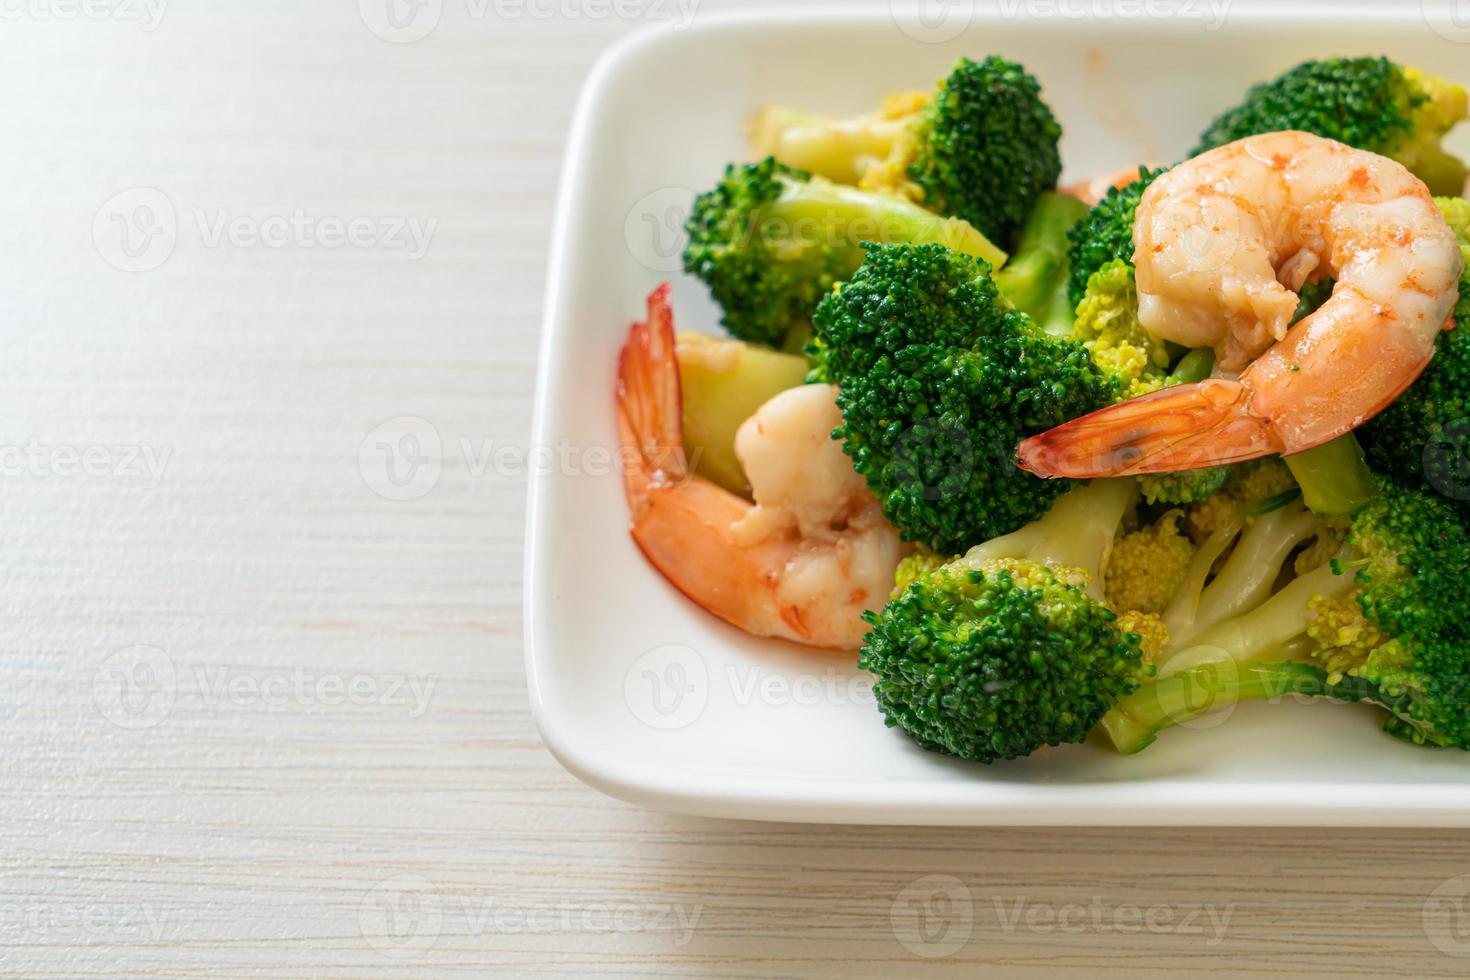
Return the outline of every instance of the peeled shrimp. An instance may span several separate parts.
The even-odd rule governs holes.
[[[832,385],[806,385],[782,392],[764,404],[737,432],[735,449],[752,487],[754,504],[692,473],[682,445],[680,384],[667,284],[649,296],[647,322],[634,324],[620,358],[617,401],[632,536],[649,561],[675,586],[708,611],[753,635],[778,637],[820,647],[856,649],[869,628],[860,615],[885,604],[905,547],[830,432],[841,422]]]
[[[1436,336],[1450,326],[1462,264],[1457,242],[1423,183],[1395,161],[1300,131],[1253,136],[1217,148],[1173,168],[1150,185],[1138,207],[1133,236],[1140,322],[1155,336],[1186,346],[1215,348],[1218,377],[1168,388],[1102,409],[1023,442],[1018,451],[1022,467],[1040,475],[1084,478],[1176,471],[1310,449],[1355,428],[1387,406],[1417,378],[1433,355]],[[1324,277],[1337,280],[1332,295],[1320,308],[1288,331],[1302,285]]]

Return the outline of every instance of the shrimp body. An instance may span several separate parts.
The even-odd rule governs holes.
[[[670,582],[705,609],[744,631],[827,648],[856,649],[869,629],[861,614],[886,602],[905,547],[830,432],[842,422],[832,385],[807,385],[782,392],[763,405],[736,433],[736,451],[752,487],[755,504],[693,474],[685,458],[681,434],[681,398],[667,285],[650,295],[648,321],[633,325],[620,359],[617,400],[632,536],[647,558]]]
[[[1021,443],[1021,466],[1044,476],[1097,477],[1183,470],[1309,449],[1356,428],[1388,405],[1418,377],[1433,355],[1436,337],[1451,321],[1462,264],[1456,240],[1424,184],[1396,161],[1303,132],[1280,132],[1251,137],[1213,149],[1164,173],[1145,191],[1135,217],[1134,238],[1140,321],[1153,335],[1189,347],[1214,347],[1218,377],[1175,386],[1094,412]],[[1337,280],[1331,297],[1316,311],[1291,327],[1302,285],[1325,277]]]

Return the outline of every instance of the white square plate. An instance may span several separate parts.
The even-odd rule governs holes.
[[[534,440],[554,463],[531,479],[525,612],[530,696],[545,742],[571,772],[607,793],[644,805],[712,816],[817,821],[971,824],[1470,824],[1470,754],[1408,747],[1378,731],[1373,711],[1321,704],[1252,705],[1168,734],[1142,755],[1125,758],[1092,744],[1039,752],[1028,759],[986,767],[927,753],[883,724],[855,659],[747,637],[689,604],[644,561],[631,540],[614,450],[613,379],[616,352],[652,286],[673,279],[676,322],[683,328],[714,328],[717,314],[700,283],[679,272],[680,226],[695,190],[711,186],[727,161],[746,158],[742,120],[756,105],[779,102],[835,113],[862,111],[889,91],[928,85],[962,55],[1002,53],[1035,72],[1066,130],[1062,153],[1072,179],[1144,159],[1178,159],[1208,121],[1252,83],[1314,55],[1380,53],[1470,82],[1470,33],[1410,2],[1400,7],[1248,12],[1235,3],[1180,0],[1171,19],[1130,18],[1124,11],[1160,5],[1115,5],[1116,15],[1098,20],[987,17],[956,3],[948,20],[897,23],[884,6],[865,15],[698,17],[690,31],[644,34],[609,51],[590,76],[574,121],[552,255]],[[1009,7],[1045,13],[1082,7],[1017,2]]]

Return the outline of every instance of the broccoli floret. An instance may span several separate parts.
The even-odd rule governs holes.
[[[1030,316],[1050,335],[1064,338],[1073,335],[1073,307],[1067,295],[1069,231],[1089,210],[1084,203],[1069,195],[1049,192],[1041,196],[1021,232],[1014,255],[995,275],[997,286],[1004,297]]]
[[[895,585],[890,598],[897,598],[913,581],[953,560],[955,556],[941,554],[920,543],[911,554],[900,561],[895,571]]]
[[[1470,626],[1462,609],[1464,581],[1470,570],[1470,537],[1453,507],[1426,491],[1382,480],[1379,495],[1352,518],[1340,556],[1226,617],[1192,633],[1183,654],[1213,651],[1209,661],[1159,679],[1122,698],[1101,723],[1120,751],[1134,752],[1151,743],[1161,729],[1238,700],[1275,698],[1290,693],[1374,703],[1386,709],[1385,731],[1415,743],[1470,748],[1470,711],[1462,694],[1470,665]],[[1248,530],[1210,589],[1226,577],[1252,533]],[[1178,635],[1171,632],[1171,644],[1181,656]]]
[[[1438,198],[1436,202],[1459,239],[1466,266],[1461,279],[1459,300],[1454,312],[1454,329],[1439,335],[1435,353],[1425,371],[1403,395],[1358,431],[1370,464],[1377,470],[1420,483],[1463,505],[1470,500],[1470,202],[1462,198]]]
[[[972,564],[963,558],[917,578],[879,614],[866,614],[873,626],[862,648],[858,666],[875,674],[874,695],[888,725],[900,727],[923,747],[986,763],[1026,755],[1042,746],[1082,741],[1110,707],[1153,673],[1141,656],[1141,636],[1120,629],[1115,613],[1088,595],[1080,572],[1024,560],[994,559]]]
[[[1021,439],[1108,403],[1112,390],[1079,343],[1051,338],[999,295],[987,262],[938,245],[868,245],[866,260],[853,277],[821,302],[814,316],[816,348],[824,374],[839,386],[838,405],[845,421],[834,433],[879,500],[886,515],[906,538],[952,554],[1039,517],[1069,483],[1037,479],[1012,464],[1013,449]]]
[[[1195,470],[1173,473],[1147,474],[1138,477],[1144,498],[1148,503],[1177,504],[1188,504],[1203,501],[1218,491],[1227,481],[1231,472],[1231,466],[1214,466]]]
[[[1084,344],[1098,366],[1116,385],[1118,399],[1131,398],[1165,387],[1171,357],[1166,344],[1146,331],[1138,320],[1138,300],[1132,267],[1123,259],[1114,259],[1103,265],[1089,279],[1083,299],[1077,306],[1073,335]]]
[[[1070,247],[1069,297],[1075,306],[1083,301],[1090,280],[1104,265],[1121,259],[1131,271],[1134,251],[1133,232],[1136,211],[1144,191],[1165,169],[1139,168],[1139,179],[1121,188],[1112,188],[1069,233]]]
[[[983,543],[962,556],[916,575],[880,614],[868,616],[872,624],[859,664],[878,676],[874,689],[885,717],[927,747],[985,762],[1024,755],[1043,745],[1080,741],[1114,699],[1153,673],[1148,659],[1162,647],[1167,635],[1157,615],[1111,608],[1103,599],[1104,572],[1117,535],[1132,514],[1139,495],[1135,481],[1096,480],[1062,495],[1042,518],[1010,534]]]
[[[993,241],[1010,244],[1042,192],[1054,190],[1061,168],[1059,150],[1060,127],[1041,95],[1039,83],[1019,65],[993,55],[979,62],[962,58],[931,96],[907,93],[889,98],[877,112],[853,119],[836,120],[772,106],[757,114],[751,129],[756,152],[822,176],[874,190],[891,191],[919,201],[937,213],[965,218]]]
[[[861,242],[937,242],[997,264],[1006,256],[967,222],[945,218],[892,195],[869,193],[806,175],[768,159],[758,163],[729,167],[718,186],[697,198],[686,227],[690,239],[683,255],[684,268],[705,282],[724,311],[723,324],[732,335],[745,341],[773,346],[798,346],[804,341],[811,314],[820,299],[862,263]]]
[[[1179,527],[1185,511],[1176,509],[1167,512],[1151,524],[1123,535],[1116,542],[1106,565],[1105,594],[1110,608],[1141,613],[1162,614],[1186,578],[1195,550],[1193,542]]]
[[[1459,194],[1467,176],[1464,163],[1446,153],[1439,144],[1447,131],[1467,115],[1467,93],[1463,87],[1384,58],[1360,57],[1304,62],[1272,80],[1252,86],[1241,104],[1219,115],[1205,131],[1191,156],[1247,136],[1286,130],[1301,130],[1396,159],[1405,165],[1438,194]]]

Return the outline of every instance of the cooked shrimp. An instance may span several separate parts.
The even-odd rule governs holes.
[[[893,587],[895,568],[907,550],[830,432],[841,422],[832,385],[807,385],[785,391],[765,403],[736,433],[736,453],[752,486],[754,504],[690,472],[681,438],[681,397],[667,284],[649,296],[647,322],[634,324],[620,358],[617,400],[633,538],[652,564],[673,584],[707,611],[754,635],[779,637],[820,647],[855,649],[868,629],[860,614],[881,607]]]
[[[1309,449],[1350,431],[1383,409],[1417,378],[1431,358],[1438,333],[1449,326],[1463,263],[1454,237],[1423,183],[1395,161],[1302,132],[1281,132],[1247,138],[1215,149],[1171,169],[1147,188],[1136,214],[1134,238],[1140,321],[1154,335],[1189,347],[1214,347],[1219,377],[1169,388],[1114,405],[1022,442],[1019,452],[1022,467],[1040,475],[1084,478],[1175,471]],[[1324,277],[1337,280],[1331,298],[1288,331],[1303,284]]]
[[[1077,198],[1090,206],[1098,204],[1109,190],[1123,188],[1138,180],[1140,167],[1153,167],[1157,164],[1144,163],[1125,167],[1076,182],[1060,188],[1061,192]]]

